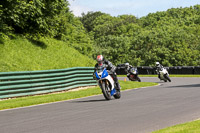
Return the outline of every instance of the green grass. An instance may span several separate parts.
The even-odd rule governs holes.
[[[153,132],[154,133],[200,133],[200,120],[196,120],[196,121],[189,122],[182,124],[177,125],[163,129]]]
[[[96,61],[92,59],[85,55],[79,53],[78,51],[71,47],[67,43],[53,39],[47,38],[43,38],[39,41],[34,41],[26,39],[22,37],[17,36],[15,39],[8,39],[3,43],[5,44],[0,44],[0,72],[17,71],[26,71],[41,70],[60,69],[74,67],[92,67],[95,65]]]
[[[56,93],[43,95],[31,96],[17,98],[5,100],[0,101],[0,110],[8,109],[12,108],[28,106],[33,105],[41,104],[45,103],[49,103],[59,101],[74,99],[79,98],[95,95],[102,94],[102,93],[99,87],[92,87],[94,88],[90,88],[77,91],[69,91],[61,93]],[[122,91],[125,90],[137,88],[151,86],[157,85],[157,83],[143,82],[139,82],[123,81],[119,81],[122,88]],[[103,95],[102,96],[103,98]]]

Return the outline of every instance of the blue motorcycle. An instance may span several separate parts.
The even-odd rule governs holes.
[[[112,95],[115,99],[119,99],[121,96],[120,90],[116,90],[115,87],[115,83],[112,77],[109,73],[110,72],[105,69],[107,68],[102,68],[98,69],[95,73],[96,79],[98,84],[101,89],[104,96],[106,100],[111,100]]]

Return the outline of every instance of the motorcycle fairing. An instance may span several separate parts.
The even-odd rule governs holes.
[[[95,75],[98,80],[104,78],[108,76],[108,73],[105,68],[101,74],[101,77],[99,76],[97,72],[95,72]]]
[[[97,71],[95,72],[95,76],[96,76],[97,80],[101,80],[104,79],[104,78],[107,79],[108,81],[110,81],[110,85],[111,85],[111,93],[113,93],[114,95],[115,91],[113,91],[115,88],[114,88],[114,81],[111,76],[108,74],[107,70],[105,69],[102,72],[99,72],[99,73]],[[113,91],[113,92],[112,91]],[[112,94],[111,95],[112,95]]]
[[[108,76],[108,71],[107,73],[106,69],[104,69],[102,74],[101,78],[104,78]]]
[[[159,71],[160,75],[160,77],[163,81],[165,79],[164,75],[169,75],[168,71],[164,68],[161,68],[163,69]]]
[[[112,89],[110,93],[112,97],[116,92],[116,89],[114,89],[116,88]]]
[[[98,80],[100,79],[100,78],[97,72],[95,72],[95,75]]]

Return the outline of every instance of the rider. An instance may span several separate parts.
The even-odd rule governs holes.
[[[128,75],[127,74],[128,78],[132,72],[132,75],[134,70],[133,66],[128,63],[125,63],[125,71]]]
[[[160,72],[158,71],[162,71],[163,67],[159,62],[156,62],[156,72],[158,73],[158,77],[160,80]]]
[[[102,55],[98,55],[97,58],[97,62],[95,66],[95,71],[98,70],[99,67],[103,67],[110,71],[111,75],[112,76],[114,80],[116,85],[116,89],[120,90],[121,88],[119,83],[118,80],[117,76],[115,70],[116,72],[116,66],[115,66],[109,61],[105,59]]]

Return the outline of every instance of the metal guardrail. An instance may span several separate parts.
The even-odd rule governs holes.
[[[67,90],[79,87],[97,85],[96,81],[94,80],[92,75],[94,71],[94,67],[73,67],[75,68],[61,69],[52,70],[32,71],[12,72],[1,72],[0,75],[0,99],[7,98],[23,96],[31,95],[48,93],[53,92]]]
[[[200,73],[200,66],[179,66],[167,67],[163,66],[168,69],[169,74],[194,74],[199,75]],[[155,70],[156,70],[155,67],[144,66],[141,66],[137,67],[139,74],[143,74],[148,75],[157,74]],[[125,73],[126,75],[125,68],[124,64],[121,64],[117,66],[117,70],[116,71],[118,75],[125,75]]]

